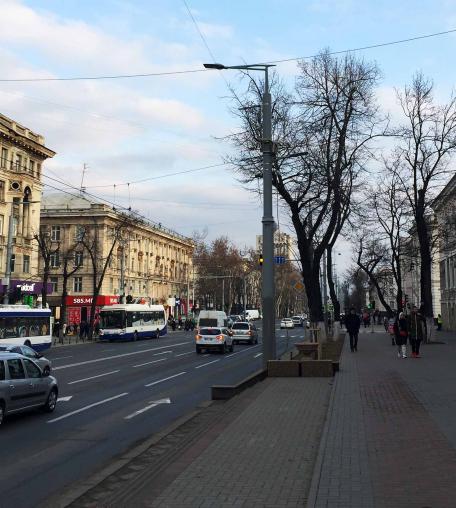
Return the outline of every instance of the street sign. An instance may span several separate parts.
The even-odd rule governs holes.
[[[285,257],[283,256],[274,256],[274,260],[275,264],[276,264],[280,265],[285,264]]]
[[[302,282],[298,281],[293,285],[294,290],[299,291],[299,292],[304,290],[304,284]]]

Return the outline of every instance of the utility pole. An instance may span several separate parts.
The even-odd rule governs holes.
[[[125,261],[124,248],[124,244],[122,240],[121,241],[121,264],[120,271],[121,269],[120,276],[120,287],[121,285],[120,292],[120,303],[124,304],[125,302]]]
[[[244,315],[243,318],[246,319],[246,310],[247,298],[246,279],[246,274],[244,274],[243,284],[244,288],[243,303],[243,311]]]
[[[325,335],[328,336],[328,332],[327,311],[328,298],[327,291],[327,264],[326,249],[323,254],[323,281],[322,279],[323,285],[323,299],[324,301],[323,306],[323,310],[324,328],[326,331]]]
[[[11,212],[9,218],[8,234],[7,245],[7,254],[6,263],[5,278],[3,282],[5,287],[5,293],[3,299],[3,304],[7,305],[9,302],[10,280],[11,278],[11,262],[12,254],[13,234],[14,223],[13,210],[13,204],[11,204]]]
[[[222,278],[222,311],[225,311],[225,278]]]

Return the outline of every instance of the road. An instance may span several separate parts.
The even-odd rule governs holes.
[[[35,506],[69,484],[86,478],[137,443],[159,431],[179,417],[189,412],[202,402],[210,399],[210,387],[214,384],[234,384],[262,366],[260,329],[260,343],[256,346],[236,344],[234,352],[223,355],[216,353],[196,355],[192,332],[177,331],[159,339],[122,343],[94,343],[57,347],[46,353],[53,365],[53,374],[59,381],[59,402],[53,414],[38,412],[14,416],[6,420],[0,430],[0,439],[2,454],[2,473],[0,477],[1,506],[8,499],[8,506],[16,505],[25,508]],[[277,330],[277,350],[279,354],[285,351],[288,343],[285,332]],[[302,329],[289,330],[290,345],[302,335]]]

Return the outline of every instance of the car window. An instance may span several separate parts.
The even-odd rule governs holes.
[[[41,372],[39,368],[30,360],[24,358],[24,362],[26,366],[27,373],[29,378],[40,378],[41,376]]]
[[[25,372],[22,363],[23,362],[19,359],[11,359],[7,360],[10,379],[25,379]]]
[[[2,360],[0,360],[0,381],[6,380],[5,379],[5,368],[4,361]]]
[[[11,347],[10,351],[15,353],[22,354],[22,352],[19,346],[17,346],[12,348]]]
[[[249,328],[249,324],[247,323],[236,323],[233,325],[233,329],[248,330]]]
[[[221,333],[220,329],[218,328],[201,328],[200,330],[200,334],[203,335],[217,335]]]
[[[22,353],[21,354],[30,358],[36,358],[36,352],[31,348],[27,346],[21,346]]]

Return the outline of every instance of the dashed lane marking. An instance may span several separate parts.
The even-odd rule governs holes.
[[[70,385],[86,381],[102,377],[116,373],[117,373],[121,370],[114,370],[116,371],[112,371],[105,373],[93,376],[86,378],[81,379],[74,381],[69,382],[66,384]]]
[[[135,365],[131,368],[136,368],[151,364],[152,364],[167,360],[165,359],[167,358],[161,358],[156,360],[143,363],[141,364]]]
[[[155,385],[182,375],[186,374],[186,371],[180,373],[161,379],[144,385],[145,387],[149,387]]]
[[[128,395],[128,392],[125,392],[118,395],[99,401],[83,407],[61,416],[47,421],[47,423],[54,423],[80,413],[88,410],[94,407],[101,405]]]
[[[166,399],[162,399],[152,402],[148,405],[141,409],[136,411],[125,417],[126,420],[131,419],[136,416],[141,414],[161,404],[171,404],[171,402],[170,398],[164,398]]]
[[[220,361],[220,359],[216,359],[218,360],[214,360],[210,362],[205,363],[195,367],[195,369],[198,369],[206,366]]]

